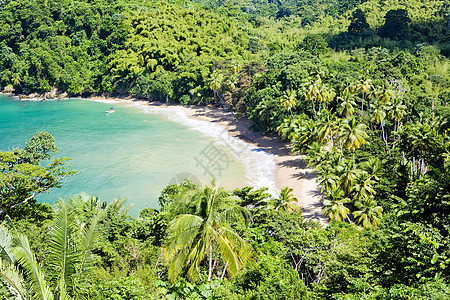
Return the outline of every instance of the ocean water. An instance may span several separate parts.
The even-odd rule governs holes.
[[[47,194],[40,195],[37,199],[44,202],[51,203],[61,198],[84,192],[109,202],[118,197],[128,198],[127,202],[135,204],[129,213],[136,216],[144,207],[158,208],[158,197],[165,186],[187,176],[201,185],[207,185],[213,177],[217,184],[229,188],[242,187],[246,185],[267,186],[272,190],[276,190],[273,178],[275,163],[270,155],[229,136],[220,126],[206,122],[187,118],[182,111],[109,101],[67,100],[54,100],[43,102],[18,101],[0,94],[0,150],[4,151],[24,146],[25,142],[37,131],[47,131],[54,136],[59,151],[54,157],[70,157],[72,166],[79,173],[64,180],[62,189],[53,189]],[[108,115],[105,111],[114,105],[116,112]]]

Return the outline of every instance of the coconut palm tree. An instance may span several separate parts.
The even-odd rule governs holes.
[[[361,79],[356,85],[355,90],[358,91],[362,92],[362,103],[361,110],[364,111],[364,103],[366,96],[369,92],[371,88],[373,88],[372,84],[370,79],[367,79],[363,81]]]
[[[388,147],[387,138],[385,133],[384,126],[386,114],[386,107],[384,103],[380,101],[378,101],[374,104],[370,104],[373,109],[371,116],[371,121],[375,123],[376,124],[380,124],[381,130],[381,137],[384,142],[385,142],[386,146],[387,147]]]
[[[406,113],[406,104],[405,106],[400,98],[394,98],[394,100],[388,104],[388,114],[391,119],[395,121],[394,131],[397,131],[399,128],[400,122],[403,118]]]
[[[277,127],[277,131],[280,136],[283,140],[290,141],[292,141],[300,129],[302,125],[302,121],[301,120],[303,116],[298,116],[294,118],[285,118],[281,124]]]
[[[325,109],[319,113],[320,120],[319,118],[318,124],[317,124],[319,128],[318,135],[318,140],[322,143],[326,140],[331,143],[332,147],[334,144],[335,136],[338,130],[340,124],[339,123],[338,119],[329,110]]]
[[[353,162],[349,160],[345,160],[342,165],[339,175],[339,186],[342,190],[344,192],[348,195],[350,194],[354,184],[355,179],[358,175],[360,172],[360,170],[355,168],[355,166]]]
[[[211,75],[209,85],[210,89],[213,90],[214,95],[215,99],[217,95],[220,99],[220,96],[218,92],[221,88],[223,83],[224,77],[224,75],[217,69],[215,69]]]
[[[338,112],[342,115],[346,117],[353,115],[354,111],[354,106],[356,106],[356,101],[355,103],[353,95],[348,93],[344,93],[342,96],[338,97],[338,100],[341,101],[338,108]]]
[[[368,172],[364,171],[360,171],[357,175],[354,180],[353,185],[350,191],[350,192],[354,193],[354,199],[356,199],[360,201],[371,196],[375,194],[375,189],[374,191],[373,186],[376,182],[372,180],[371,177]]]
[[[297,198],[293,195],[293,189],[288,187],[284,187],[279,194],[274,200],[273,198],[273,205],[275,210],[282,210],[289,213],[298,212],[300,211],[300,207],[298,206],[298,202]]]
[[[376,181],[380,181],[380,176],[384,174],[381,162],[378,158],[371,157],[360,165],[361,168],[369,173],[371,179]]]
[[[372,197],[368,197],[361,202],[356,202],[355,205],[359,210],[353,212],[357,224],[361,225],[365,228],[369,228],[376,229],[381,221],[383,209],[382,207],[377,205],[376,201]]]
[[[316,141],[317,141],[318,137],[318,130],[317,125],[315,121],[308,118],[305,118],[302,122],[296,133],[294,137],[294,141],[293,150],[295,152],[303,152],[305,149],[307,147]]]
[[[168,277],[172,282],[180,276],[186,274],[188,279],[193,282],[197,282],[200,278],[200,266],[206,256],[209,255],[208,282],[212,280],[213,266],[213,250],[216,250],[225,263],[225,267],[231,275],[235,274],[250,256],[251,246],[229,227],[238,219],[247,221],[249,217],[248,211],[242,207],[234,206],[225,210],[219,210],[220,205],[228,197],[214,185],[210,187],[206,187],[202,190],[189,190],[190,196],[179,199],[185,199],[183,203],[173,203],[189,209],[193,212],[176,215],[169,225],[167,241],[163,248],[164,260],[169,264]]]
[[[297,102],[297,91],[293,89],[289,89],[285,91],[284,90],[283,94],[280,99],[281,101],[281,105],[284,107],[289,109],[290,114],[292,118],[294,117],[292,112],[292,108],[293,108],[296,106]]]
[[[350,199],[346,198],[342,198],[343,194],[342,190],[338,189],[334,189],[329,193],[327,195],[323,202],[324,207],[322,209],[322,213],[329,218],[329,221],[337,220],[339,221],[344,219],[348,219],[349,209],[343,204],[350,202]]]
[[[364,124],[358,122],[354,116],[350,118],[346,119],[343,123],[341,127],[341,133],[340,138],[341,144],[344,148],[352,150],[353,154],[353,161],[354,159],[354,151],[358,148],[366,143],[366,139],[368,136],[365,131],[366,127]]]
[[[320,165],[318,166],[316,171],[318,176],[318,185],[322,194],[324,191],[329,192],[334,188],[339,187],[339,177],[336,173],[339,171],[334,167],[329,164],[323,164],[325,165]]]

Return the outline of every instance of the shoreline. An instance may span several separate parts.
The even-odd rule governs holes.
[[[256,149],[249,150],[257,151],[261,150],[265,153],[271,155],[275,164],[273,170],[276,188],[279,190],[287,186],[293,189],[293,193],[296,198],[305,218],[315,220],[324,225],[328,224],[327,219],[321,214],[322,204],[322,196],[318,189],[316,181],[316,177],[313,170],[308,168],[306,163],[303,159],[303,155],[291,155],[291,148],[290,144],[283,141],[275,134],[266,134],[254,132],[250,129],[251,121],[241,117],[237,117],[231,112],[225,109],[211,106],[194,106],[196,105],[185,106],[157,101],[151,101],[129,97],[122,98],[114,97],[95,96],[86,98],[75,98],[79,99],[95,101],[105,101],[131,105],[142,108],[165,109],[182,112],[188,120],[198,120],[215,124],[224,129],[227,134]],[[0,93],[22,101],[42,101],[42,99],[20,99],[16,96],[10,94]],[[71,98],[60,98],[55,100],[67,100]],[[152,113],[159,113],[154,111]]]
[[[168,104],[158,101],[149,101],[131,98],[121,98],[91,97],[82,99],[97,101],[105,100],[121,103],[139,105],[147,107],[170,109],[183,112],[188,119],[194,119],[216,124],[225,129],[228,135],[234,137],[271,155],[275,163],[275,167],[274,171],[276,188],[280,189],[287,186],[293,189],[293,194],[298,200],[298,204],[301,208],[305,218],[315,220],[324,225],[328,224],[326,218],[321,214],[322,204],[322,196],[318,189],[316,181],[316,177],[313,170],[308,168],[306,163],[303,159],[303,155],[291,155],[291,146],[287,143],[283,141],[275,134],[266,134],[254,132],[250,129],[251,121],[244,118],[239,118],[229,111],[225,109],[211,106],[183,106],[175,104]]]

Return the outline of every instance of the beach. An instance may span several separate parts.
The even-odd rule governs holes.
[[[275,163],[274,172],[276,187],[280,189],[287,186],[293,189],[293,194],[298,200],[298,204],[301,208],[305,218],[318,221],[322,224],[327,224],[326,218],[321,214],[322,202],[322,196],[318,189],[314,172],[308,168],[306,163],[301,155],[291,155],[291,148],[290,144],[283,141],[275,134],[265,134],[254,132],[250,129],[251,121],[241,117],[239,117],[225,109],[209,106],[184,106],[168,104],[156,101],[150,102],[141,100],[131,99],[95,97],[89,99],[98,101],[105,100],[145,107],[170,109],[179,112],[183,112],[187,118],[204,121],[216,124],[226,130],[229,135],[260,149],[272,156]]]

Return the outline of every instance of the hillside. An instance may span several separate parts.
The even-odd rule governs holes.
[[[35,202],[32,197],[59,185],[61,179],[72,174],[62,159],[44,166],[56,148],[52,135],[39,131],[23,148],[0,152],[0,217],[6,227],[0,227],[2,249],[0,295],[12,298],[19,294],[35,296],[40,293],[75,298],[104,299],[112,295],[118,299],[449,299],[450,290],[450,103],[450,7],[447,1],[406,0],[330,1],[259,0],[139,1],[48,1],[0,1],[0,88],[11,93],[41,97],[76,96],[127,96],[170,103],[223,106],[237,116],[250,119],[253,130],[285,141],[283,150],[299,155],[297,172],[292,178],[316,180],[321,192],[313,194],[323,215],[328,219],[328,227],[305,218],[290,187],[283,187],[277,197],[251,187],[229,190],[214,185],[199,187],[188,181],[166,186],[159,198],[160,210],[144,209],[136,219],[128,215],[123,200],[119,199],[108,205],[97,198],[81,194],[61,201],[54,207]],[[313,168],[314,174],[300,171]],[[24,234],[32,238],[30,246]]]

